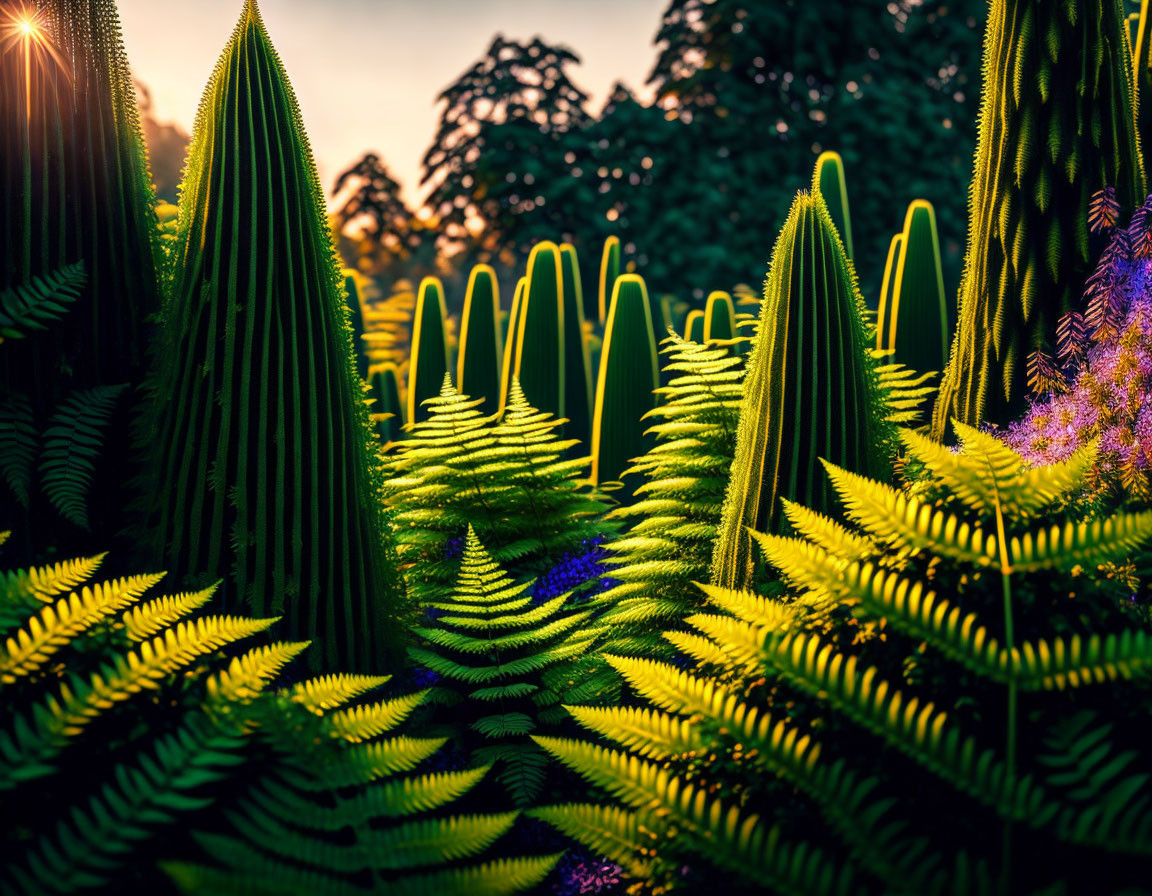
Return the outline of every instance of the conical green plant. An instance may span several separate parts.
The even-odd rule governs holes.
[[[473,398],[483,398],[481,408],[485,413],[492,413],[499,405],[501,390],[501,339],[499,315],[499,289],[495,272],[490,266],[482,264],[473,267],[469,277],[462,316],[457,374],[460,392]]]
[[[822,194],[849,260],[854,257],[851,220],[844,165],[841,156],[833,151],[825,151],[818,157],[813,174],[812,189]]]
[[[876,338],[876,350],[884,350],[888,344],[888,329],[887,314],[894,280],[904,241],[904,233],[900,232],[894,235],[890,243],[883,275],[880,291],[877,315]]]
[[[626,274],[616,279],[606,325],[598,377],[591,446],[592,454],[591,478],[594,484],[609,481],[618,481],[633,459],[645,454],[654,445],[654,437],[646,432],[647,424],[643,418],[655,405],[659,379],[657,351],[646,286],[640,275]]]
[[[818,509],[829,506],[832,495],[819,466],[822,458],[865,474],[877,469],[880,456],[877,446],[882,439],[879,394],[872,361],[867,352],[872,334],[866,330],[863,305],[849,261],[821,192],[799,193],[773,251],[759,322],[759,335],[749,359],[744,383],[737,446],[713,559],[713,584],[740,589],[748,584],[752,570],[748,528],[769,532],[776,524],[781,496]]]
[[[6,3],[0,10],[0,83],[0,247],[0,289],[18,286],[82,260],[88,279],[68,314],[54,325],[50,337],[7,346],[0,367],[0,392],[15,388],[27,394],[38,414],[48,412],[69,390],[138,381],[145,368],[148,317],[159,309],[159,287],[154,259],[155,199],[138,117],[135,88],[123,48],[115,3],[90,0],[41,0],[37,3]],[[26,15],[30,22],[26,31],[20,23]]]
[[[345,293],[357,372],[361,379],[368,379],[368,359],[363,338],[365,331],[365,305],[360,281],[362,276],[355,270],[345,269],[343,273]]]
[[[182,191],[179,259],[151,388],[151,410],[143,429],[151,475],[145,495],[152,512],[139,534],[157,561],[179,581],[196,574],[222,579],[225,604],[283,616],[290,637],[313,640],[317,666],[376,670],[398,657],[400,585],[379,497],[382,478],[361,381],[356,377],[341,278],[324,213],[324,198],[292,88],[270,42],[255,3],[249,0],[208,84],[198,114]]]
[[[565,243],[560,245],[564,310],[565,370],[565,392],[564,415],[569,421],[565,428],[565,436],[581,440],[585,451],[590,438],[593,394],[590,358],[585,336],[584,300],[577,253],[571,244]]]
[[[704,336],[705,324],[705,312],[699,309],[692,309],[687,315],[684,325],[684,337],[687,341],[699,344],[703,344],[705,340]]]
[[[926,200],[915,200],[908,208],[903,232],[900,236],[894,267],[890,256],[885,278],[887,288],[882,296],[877,338],[878,348],[894,350],[893,360],[917,371],[941,371],[946,363],[950,329],[944,286],[939,242],[934,209]]]
[[[18,495],[20,506],[0,500],[0,526],[16,529],[8,553],[33,559],[49,547],[75,553],[107,548],[126,523],[123,514],[125,485],[136,475],[128,433],[135,393],[124,388],[143,379],[152,319],[161,306],[157,266],[159,240],[152,183],[138,119],[135,90],[123,48],[115,3],[87,0],[0,3],[0,272],[0,294],[34,288],[69,271],[81,271],[67,312],[21,340],[7,339],[0,353],[0,449],[6,480],[13,474],[35,487]],[[67,479],[73,511],[64,525],[53,492]],[[99,405],[102,431],[97,435],[76,416],[77,407],[89,412]],[[62,462],[37,476],[34,460],[46,461],[51,452]],[[90,399],[120,395],[114,403]]]
[[[422,406],[424,401],[438,396],[445,375],[448,370],[448,354],[445,329],[446,310],[443,287],[439,279],[435,277],[426,277],[420,284],[414,318],[407,388],[407,422],[414,423],[426,418],[427,412]]]
[[[1121,0],[1049,2],[1042,0],[993,0],[985,38],[983,92],[969,216],[968,246],[959,296],[958,325],[933,417],[933,435],[942,439],[952,418],[970,424],[1007,422],[1027,401],[1027,356],[1053,341],[1057,321],[1079,298],[1092,267],[1087,216],[1092,195],[1106,187],[1114,187],[1121,206],[1132,208],[1143,202],[1145,180],[1134,125],[1133,62]]]
[[[606,324],[607,317],[616,279],[621,275],[621,259],[620,240],[613,235],[606,239],[602,252],[599,271],[598,292],[598,319],[602,327]]]
[[[526,277],[527,283],[519,308],[514,372],[530,404],[539,410],[563,417],[565,410],[565,315],[560,250],[553,242],[543,241],[535,246],[530,254]]]
[[[400,376],[397,366],[388,361],[375,370],[371,377],[371,394],[375,401],[372,410],[376,431],[383,443],[387,444],[400,438],[402,427],[405,421],[403,404],[401,399]]]
[[[527,281],[525,277],[521,277],[517,282],[512,305],[507,321],[502,362],[502,367],[500,393],[500,407],[501,411],[506,406],[511,385],[514,375],[514,368],[519,330],[519,317],[523,302],[523,297],[527,288]]]
[[[734,339],[736,335],[735,312],[731,297],[726,291],[714,291],[709,295],[704,314],[704,327],[703,338],[705,342],[711,341],[730,340]]]

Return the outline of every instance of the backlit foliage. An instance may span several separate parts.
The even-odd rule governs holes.
[[[726,878],[777,892],[986,892],[998,885],[1008,892],[1134,884],[1152,843],[1147,766],[1140,753],[1140,724],[1149,704],[1147,673],[1152,666],[1152,633],[1124,608],[1124,590],[1090,572],[1126,555],[1152,535],[1152,512],[1083,519],[1063,515],[1093,458],[1085,452],[1066,464],[1031,469],[993,437],[957,424],[963,448],[958,455],[908,430],[900,438],[926,478],[916,494],[828,465],[831,484],[844,505],[845,523],[790,505],[794,537],[756,534],[760,549],[788,588],[784,598],[706,587],[709,606],[688,620],[696,635],[670,638],[694,661],[690,670],[648,659],[607,658],[642,699],[639,707],[570,708],[575,720],[619,747],[540,737],[541,746],[613,798],[610,803],[561,805],[533,813],[619,862],[633,877],[672,881],[685,865],[684,889],[724,887]]]

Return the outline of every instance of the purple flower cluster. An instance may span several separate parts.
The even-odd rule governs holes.
[[[1073,452],[1094,439],[1099,439],[1099,455],[1089,485],[1097,492],[1122,490],[1136,500],[1152,498],[1152,247],[1152,195],[1126,228],[1097,228],[1113,235],[1098,268],[1087,283],[1085,312],[1063,321],[1059,330],[1058,375],[1045,394],[1034,399],[1025,415],[1003,433],[1005,442],[1032,464],[1046,464],[1066,460]]]
[[[565,554],[555,566],[539,577],[535,584],[532,594],[534,604],[539,604],[571,591],[593,580],[597,580],[592,592],[607,590],[616,581],[603,576],[610,567],[604,564],[609,555],[603,544],[604,536],[598,536],[583,542],[583,551]]]
[[[574,849],[567,852],[557,867],[558,880],[551,891],[559,896],[584,896],[584,894],[606,894],[617,892],[622,880],[622,868],[610,860],[593,856],[583,849]]]

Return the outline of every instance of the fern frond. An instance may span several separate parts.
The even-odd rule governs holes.
[[[336,674],[312,679],[296,684],[289,693],[290,698],[316,714],[320,714],[340,706],[372,690],[382,686],[390,680],[390,676],[380,676]]]
[[[529,817],[546,822],[573,839],[622,866],[631,878],[641,880],[649,879],[653,862],[644,856],[655,850],[664,827],[659,818],[611,805],[569,804],[534,808],[524,813]]]
[[[669,714],[646,708],[565,706],[565,708],[579,724],[608,738],[636,752],[642,757],[661,760],[690,753],[702,746],[701,739],[691,721]]]
[[[206,687],[209,702],[221,704],[226,703],[230,704],[248,700],[263,692],[266,685],[272,681],[287,664],[307,648],[310,642],[283,643],[279,642],[253,649],[231,660],[228,667],[207,680]]]
[[[39,466],[44,494],[65,518],[83,528],[88,528],[86,499],[95,471],[95,463],[103,442],[103,435],[124,386],[100,386],[74,394],[58,408],[44,434],[44,446]]]
[[[330,714],[326,718],[326,726],[336,736],[355,743],[373,738],[398,726],[417,707],[426,700],[429,690],[422,690],[413,693],[382,702],[354,707]]]
[[[1078,523],[1071,521],[1008,539],[1008,556],[1012,569],[1019,572],[1030,572],[1045,569],[1096,565],[1127,556],[1152,536],[1152,510],[1138,513],[1122,513]]]
[[[82,260],[41,276],[32,276],[29,282],[0,290],[0,343],[5,339],[21,339],[30,332],[45,330],[49,323],[63,316],[78,296],[88,280]]]
[[[216,592],[218,585],[214,585],[204,590],[163,597],[130,608],[122,614],[121,620],[131,641],[138,642],[154,636],[163,629],[208,603]]]

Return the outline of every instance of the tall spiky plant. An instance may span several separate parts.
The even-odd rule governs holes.
[[[530,402],[536,407],[560,417],[564,416],[566,370],[565,307],[560,249],[551,241],[544,241],[534,246],[529,259],[525,287],[518,312],[518,327],[513,371]]]
[[[939,240],[934,209],[926,200],[914,200],[908,208],[903,231],[893,242],[885,272],[885,287],[882,292],[877,325],[877,349],[892,350],[894,360],[918,371],[942,371],[947,361],[950,326],[944,287]]]
[[[501,346],[499,289],[495,272],[489,265],[475,265],[470,273],[462,316],[457,375],[460,390],[465,394],[484,399],[483,407],[490,412],[497,408],[500,398],[501,368]]]
[[[119,532],[124,525],[122,494],[133,474],[127,423],[132,394],[124,386],[138,384],[143,376],[152,317],[161,305],[156,258],[159,244],[152,183],[138,118],[135,90],[122,44],[116,5],[108,0],[41,0],[37,3],[8,2],[0,6],[0,192],[0,295],[56,288],[62,276],[70,281],[68,309],[40,333],[16,325],[28,338],[7,340],[0,354],[0,440],[7,463],[16,462],[30,483],[37,478],[32,460],[52,452],[65,461],[55,470],[88,498],[84,512],[65,514],[69,524],[61,525],[59,493],[48,475],[40,475],[40,488],[25,491],[17,506],[5,500],[0,507],[0,525],[15,526],[12,550],[30,559],[46,547],[82,551],[97,547],[89,532]],[[91,418],[98,408],[103,435],[95,439],[91,425],[78,425],[77,410]],[[112,404],[102,400],[113,393],[120,397]]]
[[[399,633],[393,621],[402,598],[379,501],[378,448],[353,360],[341,279],[323,211],[323,197],[293,91],[265,30],[257,6],[249,1],[221,57],[201,102],[182,192],[180,223],[181,247],[151,386],[152,402],[141,433],[149,475],[144,500],[148,519],[138,536],[179,580],[196,573],[226,579],[222,592],[227,605],[283,613],[290,636],[314,640],[314,664],[372,671],[394,658]]]
[[[844,246],[848,259],[854,258],[850,211],[844,165],[841,156],[833,151],[825,151],[818,157],[814,170],[812,184],[812,192],[821,192],[834,224]]]
[[[1142,155],[1146,165],[1152,157],[1152,4],[1147,0],[1141,0],[1139,14],[1129,15],[1130,37],[1133,48],[1135,94],[1138,98],[1137,107],[1136,132]]]
[[[621,258],[620,241],[614,234],[606,239],[602,252],[599,271],[598,288],[598,305],[597,312],[599,321],[602,327],[606,324],[616,280],[621,275]]]
[[[155,200],[138,118],[135,89],[122,43],[116,5],[108,0],[42,0],[34,4],[7,3],[1,13],[4,46],[0,56],[0,159],[0,245],[4,246],[0,268],[0,289],[17,286],[81,260],[89,276],[72,310],[56,327],[52,344],[16,346],[0,364],[0,390],[18,389],[29,395],[37,412],[41,414],[71,389],[138,381],[144,370],[149,317],[159,308],[159,289],[154,258]]]
[[[569,421],[565,428],[566,436],[580,440],[586,447],[591,434],[593,389],[590,358],[585,335],[584,299],[577,253],[573,245],[565,243],[560,245],[564,311],[565,371],[565,394],[564,415]]]
[[[821,192],[799,193],[775,246],[765,287],[756,345],[748,360],[736,453],[714,556],[713,583],[735,588],[746,586],[753,568],[747,529],[774,529],[781,496],[818,508],[828,506],[829,490],[819,475],[820,458],[866,473],[879,470],[887,438],[879,372],[867,350],[873,336],[864,323],[864,307],[855,276]]]
[[[659,386],[658,359],[647,289],[640,275],[626,274],[616,279],[606,326],[598,376],[591,445],[592,459],[591,477],[593,482],[619,481],[631,461],[651,449],[653,438],[645,432],[644,416],[656,405],[655,391]]]
[[[1073,307],[1091,270],[1087,214],[1092,195],[1107,186],[1115,186],[1120,204],[1134,208],[1144,199],[1145,177],[1134,125],[1132,57],[1121,0],[1071,1],[1057,4],[1036,0],[995,0],[991,6],[985,40],[983,92],[974,179],[971,190],[967,254],[960,288],[958,325],[933,417],[933,434],[941,438],[951,417],[972,425],[984,422],[1004,423],[1023,407],[1027,394],[1026,358],[1053,340],[1057,320]]]
[[[425,417],[424,402],[436,396],[448,369],[448,353],[445,328],[446,310],[443,286],[438,278],[426,276],[420,285],[415,310],[407,385],[407,422],[417,422]]]

